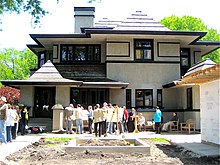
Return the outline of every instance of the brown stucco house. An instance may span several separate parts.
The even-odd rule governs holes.
[[[183,121],[189,116],[199,121],[200,115],[200,105],[196,100],[199,96],[197,92],[199,88],[190,84],[184,85],[177,87],[174,80],[179,80],[184,76],[188,69],[200,61],[202,56],[219,48],[220,42],[204,41],[199,40],[206,35],[206,32],[176,31],[172,31],[144,13],[138,11],[124,20],[111,20],[104,18],[94,23],[95,11],[95,7],[74,7],[75,30],[73,34],[30,34],[31,38],[37,43],[34,45],[27,45],[38,57],[38,70],[31,77],[26,80],[22,80],[2,81],[2,84],[21,88],[21,102],[32,107],[30,111],[30,116],[35,117],[52,117],[52,112],[51,107],[57,103],[67,106],[71,103],[79,103],[85,106],[106,102],[116,103],[120,106],[126,105],[128,109],[134,107],[139,111],[147,112],[145,115],[148,121],[152,119],[153,112],[153,108],[157,106],[161,107],[164,114],[164,120],[169,120],[171,112],[175,111],[179,112],[180,120]],[[47,111],[43,110],[48,106]],[[198,129],[201,127],[197,124]]]

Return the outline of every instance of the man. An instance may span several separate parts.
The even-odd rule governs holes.
[[[81,105],[79,104],[77,104],[77,107],[75,111],[75,118],[77,129],[78,134],[82,134],[82,123],[83,113],[81,107]]]
[[[65,111],[64,115],[65,113],[64,117],[65,115],[66,129],[66,134],[70,133],[71,135],[72,133],[72,128],[73,114],[74,109],[73,104],[70,104],[67,108],[66,106],[64,113]]]
[[[89,133],[92,134],[93,130],[93,125],[92,127],[93,121],[93,110],[91,105],[89,105],[88,108],[88,121]]]
[[[160,134],[160,125],[162,117],[162,114],[158,106],[156,108],[156,113],[155,111],[154,118],[155,126],[156,134]]]
[[[145,118],[142,113],[140,113],[138,119],[138,128],[141,133],[142,128],[144,131],[146,126],[145,123]]]
[[[7,102],[6,98],[3,96],[0,98],[0,106],[1,104],[0,113],[0,134],[1,142],[5,144],[7,143],[6,138],[6,126],[7,114],[6,116],[8,109],[8,105],[6,104]]]

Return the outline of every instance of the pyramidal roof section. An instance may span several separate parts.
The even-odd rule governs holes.
[[[135,13],[131,14],[132,15],[123,21],[115,20],[109,20],[108,18],[104,18],[96,23],[95,22],[95,27],[114,27],[113,31],[114,30],[139,30],[156,31],[169,31],[171,30],[161,24],[157,21],[150,17],[146,14],[141,11],[136,11]]]
[[[29,80],[38,79],[63,79],[63,77],[61,76],[59,72],[55,67],[49,59],[45,64],[40,67],[42,68],[40,68],[29,78],[28,78]]]

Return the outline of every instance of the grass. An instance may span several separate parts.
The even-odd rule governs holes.
[[[66,142],[73,139],[73,138],[59,137],[52,137],[50,138],[46,138],[43,140],[47,141],[60,142]]]
[[[72,138],[58,137],[50,137],[52,138],[47,138],[43,139],[46,141],[51,142],[53,143],[49,143],[45,145],[49,146],[54,146],[64,143],[69,142],[67,141],[74,139]]]
[[[148,138],[151,140],[157,142],[169,143],[169,141],[164,138]]]

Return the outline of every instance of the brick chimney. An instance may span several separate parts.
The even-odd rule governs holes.
[[[74,33],[81,33],[81,29],[79,28],[84,27],[92,27],[94,22],[94,20],[95,14],[94,16],[95,11],[95,7],[74,7],[75,16],[74,14],[75,22]]]

